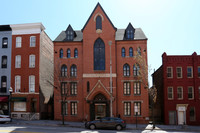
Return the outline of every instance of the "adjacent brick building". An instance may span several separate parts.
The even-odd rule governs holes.
[[[0,114],[4,114],[8,115],[9,113],[9,94],[10,96],[9,90],[10,86],[11,70],[11,58],[12,40],[12,31],[9,25],[0,25]]]
[[[53,86],[50,84],[53,84],[53,44],[50,38],[46,35],[44,26],[40,23],[31,23],[29,24],[19,24],[11,25],[12,31],[12,55],[11,78],[11,87],[13,88],[11,108],[13,118],[28,119],[33,119],[48,118],[52,116],[48,113],[52,112],[51,106],[53,106],[51,103],[51,99],[53,95]]]
[[[200,125],[200,113],[199,115],[200,109],[200,56],[196,54],[196,52],[195,51],[192,55],[172,56],[170,56],[165,53],[162,56],[163,63],[161,67],[153,74],[153,80],[156,87],[160,92],[163,92],[163,94],[158,93],[158,95],[163,95],[163,98],[159,101],[156,102],[163,103],[164,103],[164,108],[160,107],[161,110],[165,110],[159,115],[164,116],[164,120],[165,124],[179,124],[196,125]]]
[[[56,120],[61,120],[63,114],[66,121],[78,121],[99,119],[97,118],[112,115],[116,117],[119,116],[128,122],[135,123],[137,116],[138,123],[147,123],[149,118],[148,92],[147,69],[147,39],[141,28],[135,28],[129,23],[126,29],[117,29],[106,14],[100,4],[98,3],[84,26],[82,30],[73,30],[70,24],[65,31],[62,31],[54,41],[54,104],[54,116]],[[110,106],[112,100],[112,109]]]

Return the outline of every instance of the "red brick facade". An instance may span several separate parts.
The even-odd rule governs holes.
[[[38,119],[42,118],[43,119],[47,117],[52,117],[48,113],[53,111],[48,109],[48,104],[53,94],[53,86],[44,83],[52,81],[49,78],[51,74],[53,78],[53,64],[49,61],[53,59],[53,54],[49,54],[53,52],[53,44],[44,31],[44,26],[40,23],[33,23],[31,24],[24,24],[12,25],[12,43],[11,76],[11,86],[13,89],[11,107],[12,117],[15,118],[30,120],[33,119]],[[45,54],[48,53],[48,56]],[[49,105],[52,106],[54,105]]]
[[[12,38],[13,45],[12,50],[12,58],[11,77],[11,85],[13,88],[12,98],[18,97],[26,99],[27,103],[26,104],[26,112],[32,112],[31,102],[35,104],[34,106],[36,106],[34,108],[37,113],[39,113],[39,56],[40,34],[27,34],[23,35],[13,35]],[[29,77],[30,75],[34,75],[35,77],[35,92],[31,94],[30,92],[29,94]],[[15,78],[16,76],[20,76],[21,78],[21,84],[20,91],[18,92],[16,92],[15,87]],[[33,68],[29,68],[29,55],[33,55],[31,54],[35,55],[35,67]],[[21,67],[19,68],[15,68],[15,59],[17,55],[20,55],[21,57]],[[36,38],[36,44],[38,44],[34,47],[30,47],[30,38],[31,36],[35,36]],[[21,43],[21,47],[17,48],[16,47],[16,37],[21,37],[22,39]],[[14,110],[14,100],[12,107],[12,112],[19,112]]]
[[[163,88],[156,88],[159,89],[163,89],[163,93],[164,95],[163,99],[164,105],[164,120],[165,124],[180,124],[195,125],[199,125],[200,123],[200,106],[199,108],[200,102],[200,56],[198,55],[194,52],[191,56],[168,56],[165,52],[162,56],[163,62],[162,68],[163,82]],[[154,74],[158,72],[158,71],[154,73]],[[158,79],[153,79],[156,80]]]
[[[76,34],[72,40],[65,40],[71,27],[69,26],[66,31],[61,32],[61,33],[54,42],[54,59],[55,69],[54,78],[54,83],[55,87],[54,92],[54,117],[57,121],[62,119],[62,102],[66,102],[63,108],[64,115],[64,119],[68,121],[80,121],[97,119],[99,117],[110,116],[110,101],[111,97],[110,88],[110,49],[109,42],[113,41],[111,47],[112,69],[112,104],[113,116],[117,117],[118,116],[130,123],[136,123],[136,117],[134,114],[134,105],[138,107],[138,123],[147,123],[149,118],[148,101],[148,90],[146,87],[147,82],[143,77],[138,80],[138,77],[133,76],[133,67],[137,62],[137,56],[140,56],[146,66],[147,66],[147,38],[137,39],[136,37],[131,40],[124,40],[125,34],[123,30],[122,36],[119,30],[115,28],[102,8],[100,4],[97,5],[82,30],[83,31],[73,31],[73,34]],[[106,67],[101,70],[95,70],[95,46],[97,40],[101,40],[101,44],[104,44],[105,59],[101,54],[99,58],[103,59]],[[58,78],[62,65],[66,65],[67,69],[67,74],[62,78]],[[61,88],[60,82],[66,83],[67,94],[61,96]],[[130,85],[130,91],[128,95],[124,95],[124,82],[128,82]],[[100,16],[102,21],[102,28],[96,30],[97,16]],[[129,71],[131,74],[124,76],[123,68],[126,63],[130,66]],[[139,82],[139,94],[134,96],[134,86],[135,82]],[[77,72],[77,76],[71,76],[72,70],[72,65],[76,65]],[[77,84],[77,93],[73,95],[71,84]],[[133,56],[129,56],[129,49],[131,46],[133,50]],[[78,54],[77,58],[74,57],[75,48],[78,50]],[[122,58],[122,48],[125,48],[125,56]],[[141,56],[136,52],[139,47],[142,55]],[[67,52],[70,48],[70,57],[67,57]],[[120,39],[116,38],[120,35],[123,37]],[[64,57],[60,57],[62,52]],[[128,103],[126,107],[124,105]],[[63,50],[63,52],[59,51]]]

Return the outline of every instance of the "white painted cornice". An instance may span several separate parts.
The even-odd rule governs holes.
[[[28,23],[24,24],[14,24],[9,26],[12,28],[12,35],[16,35],[27,34],[34,34],[41,33],[41,31],[45,30],[45,28],[42,23]]]

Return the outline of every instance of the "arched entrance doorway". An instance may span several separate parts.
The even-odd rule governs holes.
[[[97,94],[91,102],[90,105],[90,120],[94,120],[99,118],[102,117],[109,117],[109,111],[110,113],[109,106],[109,100],[107,100],[107,98],[102,94]]]

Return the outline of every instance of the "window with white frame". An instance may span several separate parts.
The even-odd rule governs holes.
[[[183,87],[178,87],[177,90],[178,99],[183,99]]]
[[[131,116],[131,102],[124,102],[124,116]]]
[[[16,48],[20,48],[21,47],[22,39],[21,37],[16,37]]]
[[[30,39],[30,47],[35,47],[36,45],[36,36],[31,36]]]
[[[130,86],[130,82],[125,82],[123,83],[124,85],[124,95],[130,95],[131,93]]]
[[[16,55],[15,58],[15,68],[21,68],[21,55]]]
[[[176,70],[177,74],[177,78],[182,78],[182,67],[177,67]]]
[[[21,76],[17,75],[16,77],[15,75],[15,92],[20,92],[21,84]]]
[[[140,116],[141,114],[141,102],[134,102],[134,115],[137,116],[135,115]]]
[[[35,92],[35,76],[34,75],[30,75],[29,78],[29,92]]]
[[[173,71],[172,67],[167,67],[167,78],[173,78]]]
[[[77,115],[77,102],[71,102],[71,115]]]
[[[193,76],[193,72],[192,67],[187,67],[187,76],[188,78],[192,78]]]
[[[141,93],[141,83],[139,82],[134,82],[134,95],[140,95]]]
[[[193,87],[188,87],[188,99],[194,99],[194,92]]]
[[[62,102],[62,114],[64,115],[68,115],[68,103],[66,102]]]
[[[34,68],[35,66],[35,55],[29,55],[29,66],[30,68]]]
[[[173,87],[168,87],[168,99],[173,99]]]

